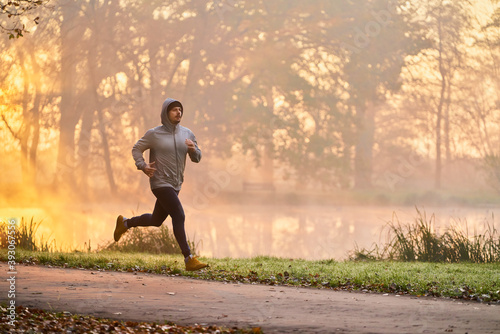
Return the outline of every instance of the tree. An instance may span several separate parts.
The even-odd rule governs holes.
[[[456,126],[462,135],[462,141],[472,148],[480,159],[480,168],[485,171],[487,184],[500,192],[500,132],[500,5],[499,1],[493,1],[491,7],[493,11],[484,13],[480,12],[472,16],[475,29],[474,42],[469,48],[469,62],[475,64],[481,64],[481,66],[469,66],[467,76],[458,82],[457,86],[458,92],[458,104],[461,112],[456,120]]]
[[[37,37],[10,42],[6,41],[2,48],[2,70],[4,74],[1,79],[0,90],[4,91],[2,104],[7,107],[2,109],[1,119],[11,137],[18,143],[20,156],[15,163],[21,166],[22,183],[26,185],[34,183],[37,177],[38,161],[38,151],[39,143],[44,141],[40,134],[47,129],[46,124],[51,121],[43,112],[52,107],[55,102],[56,89],[53,78],[51,76],[55,69],[55,62],[45,56],[46,49],[52,47],[50,30],[43,32],[43,30],[33,34]],[[5,140],[6,146],[10,146],[9,140]]]
[[[80,112],[77,108],[78,104],[77,94],[78,80],[82,77],[77,74],[77,67],[78,63],[83,56],[83,50],[79,48],[75,48],[75,43],[82,40],[85,30],[85,26],[79,13],[80,8],[78,2],[73,0],[68,0],[60,5],[63,20],[60,26],[60,40],[61,45],[60,54],[60,88],[61,94],[59,132],[58,152],[56,172],[54,180],[55,184],[60,186],[65,185],[76,188],[75,170],[76,166],[75,157],[75,128],[79,118]]]
[[[46,70],[41,82],[52,81],[60,92],[54,92],[58,103],[49,116],[59,122],[55,125],[58,154],[55,185],[69,185],[84,194],[99,187],[116,193],[125,191],[119,186],[128,180],[134,171],[130,159],[130,146],[149,128],[158,125],[161,103],[166,96],[182,99],[186,111],[183,122],[197,133],[207,157],[216,151],[227,157],[237,151],[254,157],[255,165],[263,166],[265,182],[273,182],[277,165],[287,178],[295,178],[299,185],[315,182],[326,189],[371,186],[373,171],[382,168],[379,159],[385,153],[384,166],[395,160],[391,152],[408,152],[417,138],[433,143],[433,153],[442,148],[453,158],[459,119],[463,126],[481,114],[464,92],[472,88],[457,79],[475,67],[469,64],[462,71],[465,28],[459,21],[455,3],[435,0],[424,3],[374,0],[338,2],[326,0],[221,1],[207,2],[191,1],[132,0],[127,3],[91,0],[85,1],[65,0],[56,9],[49,25],[40,26],[36,33],[44,32],[44,38],[32,49],[19,43],[18,59],[6,60],[3,67],[13,76],[9,64],[16,64],[20,78],[27,78],[28,89],[21,85],[16,93],[18,116],[29,126],[21,131],[28,142],[17,141],[24,155],[37,162],[36,149],[36,115],[49,100],[43,87],[40,94],[36,93],[36,77],[31,74],[37,65],[43,73],[46,65],[37,55],[45,42],[51,50],[50,63],[58,67],[54,70]],[[406,117],[404,126],[393,118],[390,123],[380,123],[381,119],[410,108],[416,114]],[[485,131],[470,131],[469,142],[485,136]],[[18,126],[6,116],[13,133],[18,133]],[[398,142],[381,135],[398,133]],[[493,127],[487,127],[494,147]],[[29,92],[23,108],[23,91]],[[460,113],[460,105],[467,106],[467,112]]]
[[[219,92],[215,101],[224,101],[220,112],[207,114],[210,120],[210,126],[218,126],[231,139],[220,142],[227,153],[238,144],[238,152],[254,155],[256,166],[263,165],[262,181],[273,182],[274,161],[279,162],[279,167],[286,172],[285,177],[294,175],[302,188],[307,180],[337,178],[339,169],[335,168],[337,156],[338,137],[332,128],[340,129],[336,118],[335,93],[323,90],[313,78],[321,74],[319,68],[313,69],[313,64],[321,63],[326,51],[317,52],[321,41],[327,40],[326,36],[316,34],[322,29],[318,22],[324,19],[321,10],[323,2],[307,3],[299,1],[275,1],[263,3],[245,3],[241,12],[235,10],[224,24],[234,24],[231,30],[240,33],[228,40],[228,47],[235,60],[231,67],[220,65],[226,72],[227,81],[222,84],[223,90],[214,85],[210,92]],[[324,79],[329,80],[328,74],[322,73]]]
[[[434,47],[437,52],[436,59],[438,64],[440,87],[438,101],[436,108],[436,154],[435,177],[435,187],[439,189],[441,185],[442,159],[442,140],[443,124],[444,122],[445,145],[447,157],[450,158],[449,133],[449,119],[450,98],[453,82],[453,78],[457,68],[461,65],[463,56],[459,48],[463,42],[464,37],[463,32],[469,25],[468,8],[461,2],[456,3],[441,0],[430,4],[428,14],[434,27],[435,37],[435,43]]]
[[[9,35],[9,39],[23,37],[23,34],[29,32],[24,21],[26,21],[38,26],[40,17],[38,16],[33,18],[33,14],[36,13],[36,10],[41,7],[45,7],[50,0],[10,0],[6,3],[0,4],[0,30],[1,32]]]
[[[467,2],[454,2],[442,0],[429,0],[422,3],[418,13],[418,18],[425,27],[427,37],[431,44],[423,50],[414,59],[408,59],[408,70],[406,78],[409,78],[409,86],[405,87],[405,91],[410,99],[416,118],[422,126],[421,132],[433,133],[433,153],[435,157],[434,176],[434,187],[437,189],[441,188],[443,164],[443,147],[445,152],[448,164],[451,163],[452,155],[451,149],[452,119],[451,112],[458,106],[453,100],[457,93],[457,79],[472,69],[466,62],[466,54],[469,47],[466,42],[473,30],[471,23],[472,6]]]
[[[377,111],[386,99],[389,92],[395,92],[399,90],[401,85],[399,78],[405,63],[405,57],[418,53],[424,45],[421,26],[413,20],[414,8],[406,2],[390,1],[376,1],[354,1],[347,3],[344,14],[342,44],[347,55],[344,59],[342,71],[349,96],[348,104],[356,118],[356,133],[354,159],[354,183],[357,188],[371,187],[372,183],[374,135],[375,131],[375,116]]]

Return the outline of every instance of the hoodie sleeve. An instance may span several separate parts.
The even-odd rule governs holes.
[[[191,161],[196,163],[200,162],[202,154],[200,148],[198,147],[195,135],[190,131],[189,134],[189,139],[193,141],[195,145],[195,149],[196,148],[194,152],[190,152],[188,153],[190,157]]]
[[[152,130],[148,130],[143,137],[136,142],[132,149],[132,155],[135,161],[135,164],[138,170],[142,170],[145,168],[147,164],[144,159],[143,154],[144,151],[151,148]]]

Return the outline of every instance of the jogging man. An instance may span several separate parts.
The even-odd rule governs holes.
[[[189,155],[191,161],[198,163],[201,159],[201,151],[197,145],[196,139],[191,130],[180,125],[183,114],[183,105],[178,101],[167,97],[163,104],[161,114],[161,125],[149,130],[145,134],[133,147],[132,154],[138,170],[142,170],[150,179],[151,190],[157,199],[152,214],[147,213],[127,219],[120,215],[117,219],[114,234],[114,239],[117,243],[121,237],[130,227],[145,226],[155,226],[160,227],[169,214],[172,218],[173,232],[185,258],[186,271],[195,271],[208,266],[192,256],[187,240],[184,226],[185,216],[183,208],[178,196],[182,184],[187,155]],[[150,148],[150,162],[146,163],[143,156],[143,152]]]

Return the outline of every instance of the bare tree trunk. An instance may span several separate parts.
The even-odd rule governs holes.
[[[439,18],[438,21],[439,47],[438,52],[439,50],[438,62],[439,60],[439,70],[441,77],[441,88],[439,102],[437,110],[436,129],[436,154],[435,177],[435,188],[437,189],[441,188],[441,176],[442,166],[441,143],[442,141],[441,132],[443,113],[443,107],[445,99],[446,87],[446,75],[443,62],[443,54],[442,35],[441,18]]]
[[[89,84],[93,103],[90,104],[97,111],[98,128],[101,135],[103,152],[103,156],[105,163],[105,168],[110,190],[113,195],[117,194],[117,189],[111,162],[111,156],[109,146],[109,142],[106,130],[106,126],[104,120],[102,108],[100,104],[100,99],[97,93],[98,82],[97,75],[98,70],[97,66],[100,62],[98,55],[98,43],[97,45],[98,38],[94,37],[95,42],[90,45],[88,57],[89,79]],[[95,28],[94,33],[99,33]]]
[[[264,148],[262,158],[262,162],[261,171],[262,169],[263,182],[272,185],[274,182],[274,151],[273,136],[274,128],[268,128],[264,136]],[[274,102],[272,94],[272,88],[268,92],[266,99],[267,101],[267,107],[269,114],[269,118],[267,119],[272,119],[274,112]]]
[[[22,64],[23,78],[24,85],[23,86],[24,91],[23,94],[22,107],[23,121],[19,133],[18,138],[20,142],[21,154],[21,160],[22,182],[24,184],[28,184],[31,179],[30,175],[29,156],[29,146],[28,142],[30,134],[31,126],[31,116],[28,107],[29,102],[30,98],[29,89],[29,74],[26,68],[24,56],[21,52],[17,52]]]
[[[372,185],[371,180],[373,168],[373,150],[375,127],[374,121],[375,109],[372,101],[362,101],[356,111],[356,115],[358,123],[358,131],[357,142],[355,146],[355,164],[354,169],[355,183],[355,187],[360,189],[364,188],[368,188]]]
[[[189,67],[184,90],[182,97],[182,102],[185,108],[192,111],[196,108],[196,100],[192,95],[195,91],[196,85],[198,84],[199,72],[202,65],[200,51],[205,46],[205,38],[207,31],[207,17],[204,11],[200,10],[199,13],[205,17],[200,17],[194,36],[193,47],[189,59]],[[183,116],[185,124],[194,124],[195,116],[194,112],[188,112]]]
[[[79,181],[78,186],[84,196],[87,196],[89,192],[89,188],[88,179],[90,162],[91,144],[91,132],[93,127],[95,106],[94,104],[89,104],[91,105],[82,106],[83,110],[80,136],[78,140],[78,157],[79,165],[78,171]],[[89,90],[85,94],[87,103],[93,100],[92,93],[89,91],[94,88],[90,86]]]
[[[75,102],[77,50],[74,46],[76,41],[80,40],[81,32],[76,21],[78,17],[78,13],[79,7],[75,1],[70,0],[62,4],[63,21],[61,25],[61,98],[60,109],[61,115],[59,125],[60,134],[58,146],[58,155],[57,160],[56,173],[54,181],[56,186],[61,187],[61,185],[69,186],[75,189],[76,185],[74,176],[75,160],[75,127],[79,118]]]
[[[446,162],[447,164],[451,163],[451,158],[450,135],[450,117],[451,95],[451,83],[448,83],[446,90],[445,107],[444,112],[445,110],[444,117],[444,135],[445,137],[444,142],[445,146]]]
[[[31,123],[32,131],[32,138],[30,147],[29,152],[29,160],[31,172],[32,181],[36,181],[37,152],[39,143],[40,135],[40,120],[41,98],[41,86],[39,76],[35,76],[34,80],[35,90],[35,98],[33,103],[33,107],[31,111],[32,119]],[[36,60],[35,54],[35,50],[31,48],[30,56],[34,73],[40,73],[41,69]]]
[[[113,171],[111,163],[111,156],[109,148],[109,143],[103,118],[102,111],[98,107],[97,113],[99,124],[99,129],[101,134],[102,142],[104,153],[104,157],[106,173],[108,180],[111,192],[115,196],[117,192],[117,187],[114,178]]]

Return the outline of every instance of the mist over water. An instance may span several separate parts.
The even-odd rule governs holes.
[[[354,206],[325,207],[319,206],[306,207],[280,206],[275,207],[249,206],[245,207],[217,208],[205,213],[194,213],[187,216],[187,232],[189,236],[204,241],[200,246],[200,254],[205,256],[222,257],[251,257],[259,255],[266,255],[286,258],[323,259],[332,259],[341,260],[347,258],[349,252],[354,250],[356,243],[359,248],[371,248],[372,244],[386,241],[385,224],[392,220],[393,213],[397,214],[400,222],[405,223],[413,222],[416,215],[415,207],[400,207]],[[466,220],[471,237],[476,230],[479,234],[484,230],[486,221],[493,223],[493,216],[500,214],[500,208],[430,207],[425,209],[428,218],[435,212],[436,233],[442,231],[451,224],[459,223],[465,230]]]
[[[221,258],[226,257],[245,258],[263,255],[294,259],[300,258],[314,260],[327,259],[344,260],[356,246],[360,248],[371,248],[375,242],[379,244],[387,241],[385,225],[396,215],[401,223],[412,223],[417,215],[415,207],[372,206],[350,205],[343,206],[241,205],[214,205],[210,209],[198,210],[186,205],[186,232],[190,240],[195,242],[197,251],[201,256]],[[77,249],[86,251],[90,242],[92,251],[111,242],[117,212],[125,213],[130,212],[129,217],[135,212],[143,213],[142,208],[107,203],[97,204],[70,212],[50,212],[45,210],[32,208],[0,208],[0,217],[33,217],[35,221],[42,221],[37,236],[56,240],[56,245],[67,250]],[[494,219],[500,215],[500,208],[451,206],[445,207],[419,207],[429,220],[434,213],[436,233],[444,232],[445,228],[452,225],[468,230],[470,236],[484,231],[487,222],[492,227],[498,228],[498,223]],[[171,219],[167,218],[164,223],[171,229]]]

